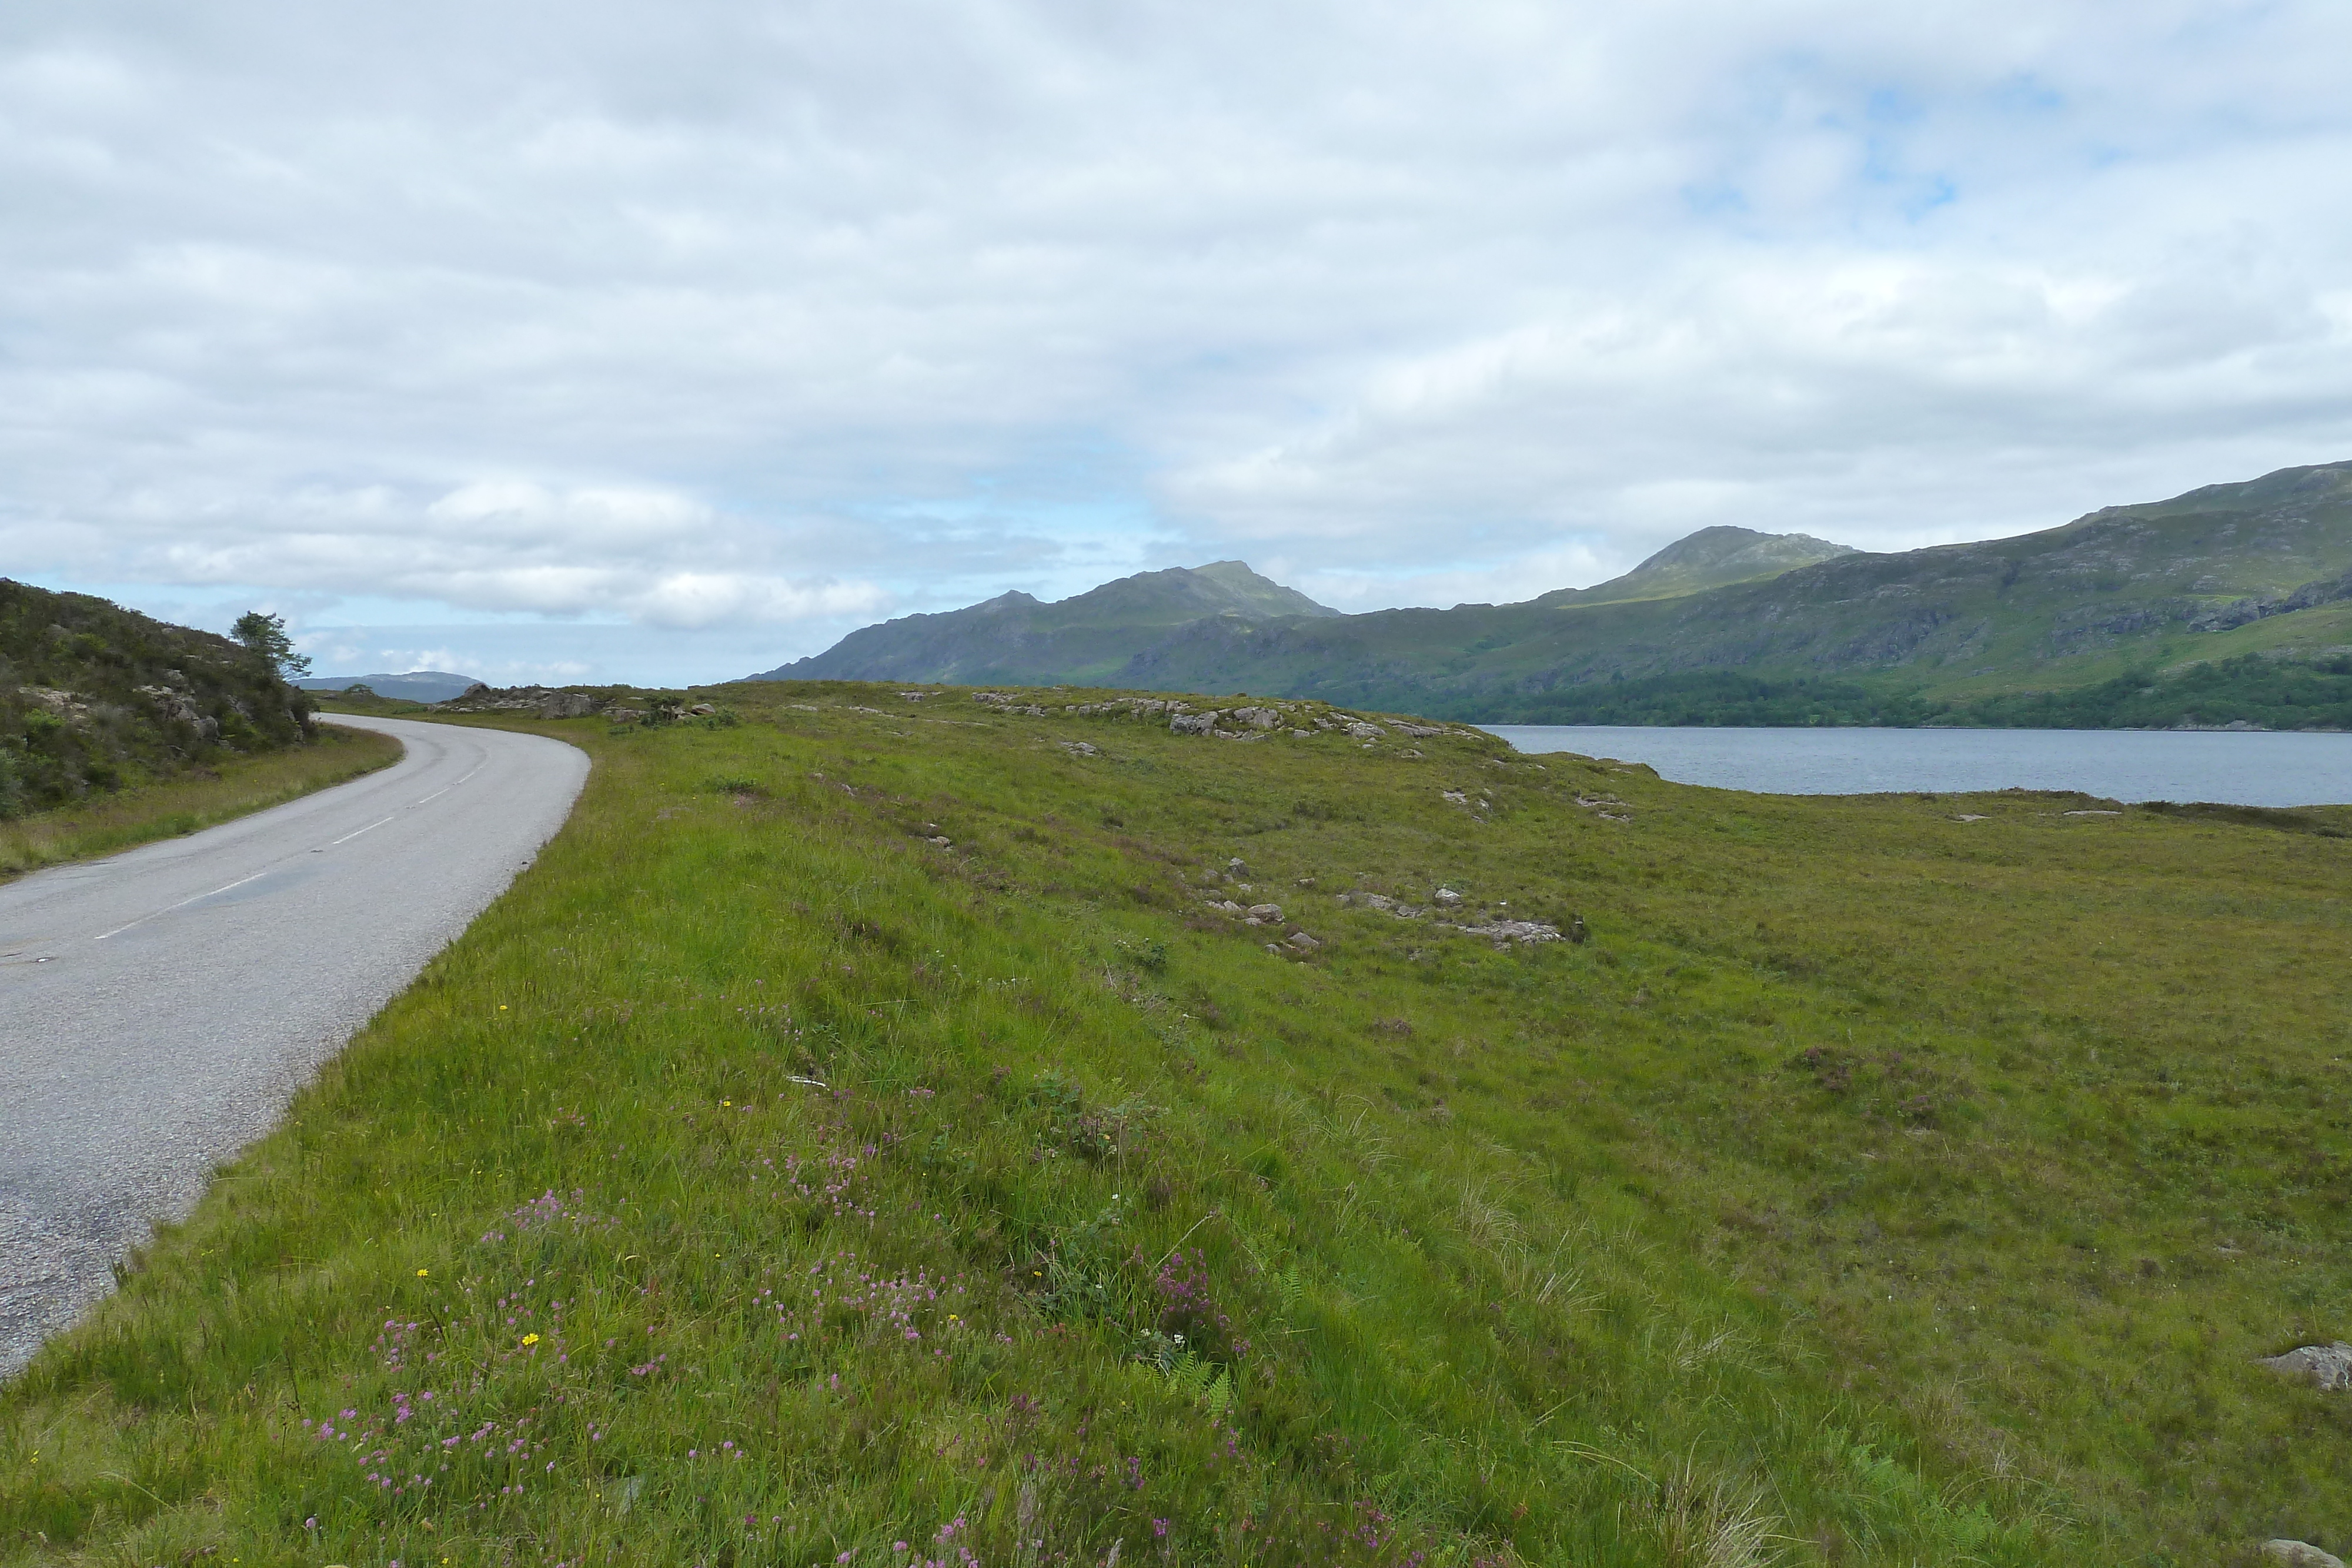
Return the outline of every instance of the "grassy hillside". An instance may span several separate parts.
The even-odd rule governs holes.
[[[320,727],[312,742],[247,757],[223,757],[214,767],[187,768],[163,780],[91,796],[75,804],[24,815],[0,824],[0,881],[53,864],[111,854],[146,842],[187,834],[299,798],[397,761],[404,753],[400,742],[374,733],[328,725]]]
[[[12,1563],[2245,1563],[2270,1535],[2351,1545],[2352,1405],[2252,1365],[2255,1356],[2348,1333],[2346,878],[2352,810],[2190,814],[2038,795],[1792,800],[1696,790],[1611,762],[1513,757],[1486,737],[1362,728],[1302,704],[1250,740],[1171,735],[1164,723],[847,685],[728,687],[740,724],[509,723],[582,744],[597,762],[575,818],[503,899],[387,1010],[105,1307],[0,1396],[0,1559]],[[1506,919],[1577,928],[1588,941],[1517,941]]]
[[[310,698],[280,682],[268,664],[226,638],[156,621],[90,596],[53,592],[0,578],[0,820],[74,801],[142,780],[167,778],[219,758],[269,750],[298,743],[310,734]]]

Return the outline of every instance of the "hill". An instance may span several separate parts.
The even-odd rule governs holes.
[[[417,671],[402,674],[301,677],[291,684],[313,692],[345,692],[355,686],[364,686],[373,695],[389,699],[431,704],[451,699],[480,683],[478,677],[437,671]]]
[[[56,592],[0,578],[0,818],[64,803],[148,778],[164,778],[223,755],[265,751],[299,742],[311,731],[310,698],[281,682],[267,663],[227,638],[153,620],[92,596]]]
[[[16,1563],[902,1564],[1558,1565],[2247,1564],[2273,1535],[2347,1546],[2345,1399],[2256,1360],[2351,1335],[2352,1260],[2338,1243],[2352,1137],[2341,1112],[2348,810],[2187,814],[2048,794],[1789,800],[1673,786],[1641,769],[1307,702],[1226,704],[1129,694],[898,694],[896,687],[790,683],[723,688],[738,725],[471,717],[582,745],[596,763],[571,823],[176,1228],[124,1271],[123,1291],[0,1392],[0,1548]]]
[[[1774,535],[1733,526],[1717,526],[1699,530],[1662,549],[1622,576],[1584,590],[1561,590],[1539,596],[1534,602],[1545,605],[1589,604],[1678,597],[1712,589],[1779,577],[1800,567],[1857,553],[1852,548],[1799,534]]]
[[[2110,507],[2048,530],[1995,540],[1876,555],[1741,529],[1703,529],[1613,582],[1517,603],[1317,616],[1233,612],[1097,634],[1083,664],[1041,646],[988,665],[979,626],[961,664],[910,644],[877,678],[1046,681],[1166,690],[1254,691],[1490,722],[1745,722],[2036,723],[2064,710],[2077,722],[2269,722],[2228,697],[2243,681],[2169,686],[2191,668],[2250,654],[2312,666],[2309,694],[2326,709],[2352,701],[2352,679],[2326,665],[2352,647],[2352,464],[2289,468],[2252,481],[2207,486],[2165,501]],[[2044,704],[2021,698],[2094,688],[2115,699]]]
[[[1060,601],[1046,604],[1018,590],[960,611],[905,617],[854,632],[827,652],[747,678],[754,680],[817,679],[1091,684],[1131,661],[1137,650],[1178,627],[1222,617],[1309,622],[1340,613],[1257,574],[1238,560],[1136,574]]]

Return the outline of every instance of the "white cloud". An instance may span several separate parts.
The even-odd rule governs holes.
[[[2352,155],[2352,109],[2336,80],[2352,15],[2315,0],[1926,4],[1399,5],[1299,0],[1224,10],[1062,0],[476,7],[433,0],[383,12],[100,0],[0,14],[0,553],[20,573],[172,594],[275,593],[323,630],[342,599],[415,601],[422,619],[548,617],[615,625],[612,647],[727,674],[750,635],[783,659],[873,615],[1239,553],[1345,605],[1512,597],[1610,574],[1689,528],[1724,520],[1886,548],[2049,525],[2091,507],[2352,452],[2352,209],[2331,198]]]

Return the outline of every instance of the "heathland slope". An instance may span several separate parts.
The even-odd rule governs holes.
[[[300,741],[310,732],[309,696],[282,683],[268,661],[227,638],[157,621],[89,595],[55,592],[0,578],[0,818],[68,801],[144,777],[164,777],[221,755],[262,751]]]
[[[2184,813],[2048,795],[1793,800],[1682,788],[1605,760],[1515,757],[1487,737],[1293,702],[1192,700],[1176,733],[1165,700],[788,683],[728,687],[698,723],[475,718],[564,737],[595,758],[572,824],[82,1329],[51,1346],[0,1400],[0,1549],[11,1562],[946,1563],[1822,1564],[2245,1563],[2273,1535],[2350,1545],[2348,1397],[2277,1375],[2255,1358],[2351,1335],[2352,1266],[2337,1245],[2352,1146],[2344,1104],[2348,811]]]

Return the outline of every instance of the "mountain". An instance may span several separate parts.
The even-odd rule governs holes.
[[[1040,685],[1098,683],[1175,629],[1223,618],[1310,622],[1341,614],[1253,571],[1244,562],[1232,560],[1137,574],[1050,604],[1016,591],[959,611],[906,617],[854,632],[827,652],[748,678],[755,680],[830,679]]]
[[[228,638],[158,621],[91,596],[57,592],[0,578],[0,818],[68,802],[150,776],[167,775],[223,754],[270,749],[303,739],[310,723],[309,700],[284,683],[262,659]]]
[[[2252,722],[2280,726],[2304,707],[2322,725],[2352,699],[2352,675],[2324,667],[2352,654],[2352,462],[2292,468],[2163,500],[2104,508],[2057,528],[2006,538],[1877,555],[1804,537],[1714,527],[1678,541],[1612,581],[1509,604],[1333,614],[1231,562],[1192,573],[1146,573],[1048,607],[1017,593],[946,615],[912,617],[852,634],[830,652],[756,678],[829,677],[1262,694],[1486,722],[2154,724]],[[1247,603],[1192,587],[1212,572],[1247,580]],[[2233,661],[2230,674],[2174,686],[2190,668]],[[2302,663],[2305,674],[2280,674],[2280,661]]]
[[[1802,566],[1856,553],[1852,548],[1799,534],[1772,535],[1733,526],[1717,526],[1699,530],[1664,548],[1620,578],[1583,590],[1559,590],[1538,597],[1534,602],[1546,605],[1587,604],[1676,597],[1742,582],[1776,578]]]
[[[1144,652],[1119,680],[1140,687],[1255,691],[1488,721],[1581,722],[1594,687],[1716,674],[1860,680],[1874,690],[1958,704],[2007,693],[2069,687],[2249,653],[2345,652],[2352,639],[2352,463],[2283,470],[2252,481],[2208,486],[2166,501],[2105,508],[2058,528],[2009,538],[1886,554],[1848,553],[1770,578],[1673,598],[1382,612],[1320,623],[1192,624]]]
[[[431,704],[449,700],[479,683],[478,677],[436,671],[416,671],[400,674],[385,674],[300,678],[292,684],[310,691],[341,692],[354,685],[365,685],[379,696]]]

